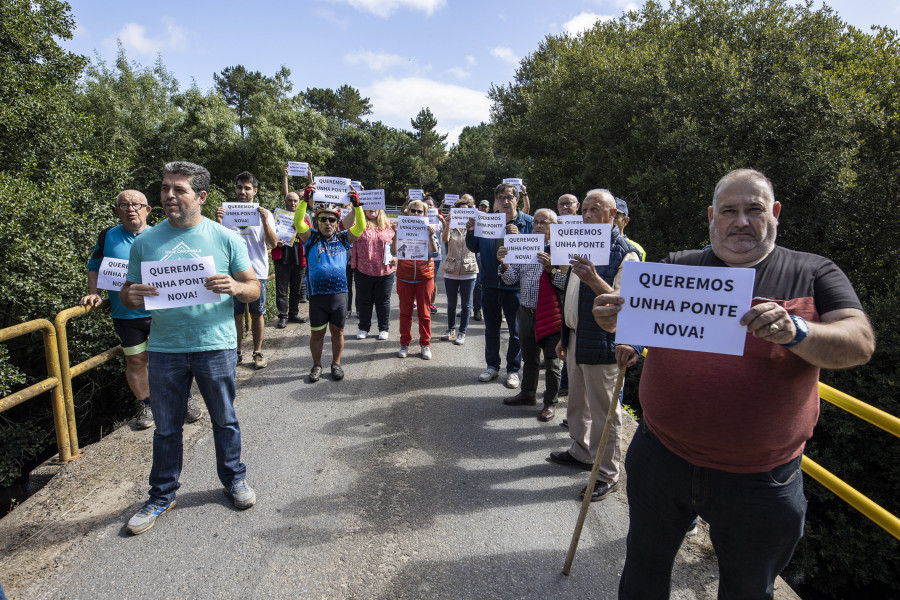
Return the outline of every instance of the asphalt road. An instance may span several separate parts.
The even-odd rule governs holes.
[[[276,599],[281,598],[416,599],[615,598],[624,554],[627,517],[624,489],[591,507],[570,577],[561,572],[580,506],[579,492],[589,474],[546,461],[550,451],[568,447],[568,431],[560,426],[565,400],[554,422],[538,422],[539,407],[505,407],[500,399],[513,393],[498,380],[485,384],[476,381],[483,368],[483,324],[472,321],[465,346],[433,341],[434,360],[422,361],[416,344],[407,359],[396,358],[399,340],[395,305],[390,341],[355,340],[356,318],[349,320],[344,358],[345,381],[334,382],[327,373],[316,385],[307,383],[309,326],[291,324],[284,331],[266,327],[269,368],[255,372],[250,365],[239,365],[237,410],[242,425],[243,459],[259,502],[247,511],[234,510],[216,478],[213,443],[207,419],[186,427],[187,444],[177,508],[161,517],[154,528],[137,537],[126,533],[125,524],[146,498],[150,433],[123,428],[62,470],[49,485],[0,523],[0,577],[11,599]],[[700,535],[679,559],[673,598],[714,598],[716,569]],[[440,315],[433,330],[439,335],[446,321]],[[325,365],[331,351],[326,340]]]

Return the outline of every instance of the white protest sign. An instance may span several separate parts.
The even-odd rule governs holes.
[[[309,167],[307,162],[288,161],[288,176],[296,176],[307,177]]]
[[[408,189],[408,195],[410,200],[422,200],[424,197],[424,191],[421,189]]]
[[[349,178],[345,178],[324,176],[315,176],[314,181],[316,186],[316,190],[312,200],[316,203],[335,204],[345,204],[350,202],[348,195],[351,181]]]
[[[515,235],[505,235],[503,244],[507,249],[507,253],[503,261],[506,264],[540,264],[537,258],[537,253],[544,251],[545,236],[538,234],[519,234]]]
[[[385,194],[383,189],[379,189],[377,190],[368,190],[359,192],[360,205],[365,210],[385,210]]]
[[[440,223],[438,216],[438,208],[429,208],[427,212],[427,217],[429,224],[438,227]]]
[[[426,217],[420,217],[400,216],[398,219],[397,240],[413,240],[427,243],[429,238],[428,223]]]
[[[520,178],[505,178],[502,183],[508,184],[512,184],[516,186],[517,191],[521,192],[522,185],[524,180]]]
[[[292,244],[296,233],[294,226],[294,212],[290,212],[284,209],[278,208],[274,210],[275,229],[276,235],[278,239],[288,245]]]
[[[625,301],[617,321],[616,342],[654,347],[737,355],[743,355],[747,331],[745,326],[740,326],[740,319],[751,307],[755,270],[746,268],[706,267],[627,261],[623,264],[621,294]]]
[[[450,209],[450,228],[461,228],[465,229],[469,219],[475,219],[477,210],[475,208],[455,207]]]
[[[358,192],[362,189],[362,185],[360,181],[352,180],[351,179],[350,185]]]
[[[354,210],[352,208],[348,209],[342,208],[340,210],[340,219],[343,221],[344,218],[352,214],[353,214]]]
[[[479,211],[476,215],[474,234],[477,237],[492,239],[503,239],[506,229],[506,213],[484,213]]]
[[[394,259],[394,255],[391,252],[391,248],[390,244],[385,244],[384,248],[383,261],[383,265],[390,265]]]
[[[128,264],[128,260],[118,259],[108,257],[104,257],[101,262],[98,273],[97,285],[98,289],[105,289],[111,291],[119,291],[123,286],[126,279]]]
[[[583,215],[558,215],[558,223],[583,223]]]
[[[428,260],[428,255],[427,242],[423,242],[412,240],[398,240],[397,255],[397,259],[410,260]]]
[[[570,265],[569,261],[577,256],[586,258],[595,265],[605,265],[609,264],[611,224],[592,224],[566,223],[564,224],[550,224],[551,236],[550,240],[551,248],[551,264],[558,266],[563,265]]]
[[[443,203],[446,204],[452,205],[459,200],[459,195],[457,194],[445,194],[444,196]]]
[[[192,259],[161,261],[147,261],[141,263],[142,284],[156,286],[159,296],[144,296],[144,307],[149,310],[156,310],[218,302],[222,301],[222,296],[204,287],[206,277],[216,274],[214,259],[210,255]]]
[[[230,227],[247,226],[259,226],[261,223],[258,211],[259,203],[253,203],[229,202],[224,202],[222,206],[225,210],[222,225]]]

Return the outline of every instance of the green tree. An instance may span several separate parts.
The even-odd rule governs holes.
[[[497,142],[493,124],[481,123],[480,125],[464,127],[456,144],[449,151],[441,169],[441,186],[448,192],[470,193],[478,199],[485,198],[492,198],[492,190],[504,178],[514,176],[522,170],[520,163],[509,157],[508,153]],[[540,194],[531,194],[534,202]]]
[[[268,77],[257,71],[248,71],[242,64],[224,68],[219,74],[214,74],[215,85],[224,98],[227,104],[237,112],[238,122],[241,138],[245,138],[247,133],[246,129],[250,115],[249,108],[250,98],[256,93],[265,93],[277,98],[282,98],[291,92],[292,86],[290,82],[290,70],[283,66],[273,77]]]
[[[438,179],[438,170],[445,158],[446,154],[444,143],[448,134],[442,135],[436,132],[437,121],[430,109],[425,106],[411,122],[413,129],[413,138],[417,146],[416,169],[419,181],[417,187],[422,188],[436,183]]]
[[[709,240],[704,216],[716,181],[732,167],[759,168],[771,178],[783,207],[779,229],[779,244],[828,256],[847,272],[875,326],[879,347],[870,364],[847,372],[822,372],[822,379],[893,414],[900,413],[897,356],[900,340],[892,307],[900,287],[900,251],[893,242],[900,233],[900,163],[898,58],[900,54],[897,32],[881,28],[867,34],[845,24],[828,6],[813,11],[811,2],[796,7],[781,0],[676,0],[667,8],[653,1],[615,21],[605,22],[578,36],[551,36],[522,61],[512,84],[491,88],[492,114],[500,144],[530,164],[525,175],[536,189],[582,194],[593,187],[607,187],[630,200],[631,232],[657,260],[673,249],[704,246]],[[870,524],[814,481],[805,486],[810,500],[806,535],[787,574],[835,597],[861,594],[868,597],[900,589],[894,573],[900,571],[900,547],[895,539]],[[900,445],[826,405],[807,452],[897,515],[900,510],[895,491],[900,488]]]
[[[351,125],[362,125],[364,116],[371,114],[371,103],[369,99],[362,97],[357,89],[347,85],[342,85],[336,91],[328,88],[308,88],[303,94],[303,98],[309,106],[326,117],[334,120],[342,126]]]

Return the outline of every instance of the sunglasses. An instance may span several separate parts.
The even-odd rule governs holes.
[[[318,217],[318,222],[321,223],[332,223],[332,224],[337,222],[337,218],[333,217]]]
[[[407,211],[411,214],[424,214],[424,211],[419,209],[410,209]]]

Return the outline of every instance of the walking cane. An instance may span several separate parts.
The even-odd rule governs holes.
[[[617,405],[619,397],[623,387],[626,367],[619,368],[615,391],[612,397],[613,403],[608,413],[594,461],[593,466],[585,492],[581,508],[564,565],[563,574],[569,575],[582,530],[591,502],[591,495],[598,476],[599,469],[608,440],[615,414],[619,409]]]

